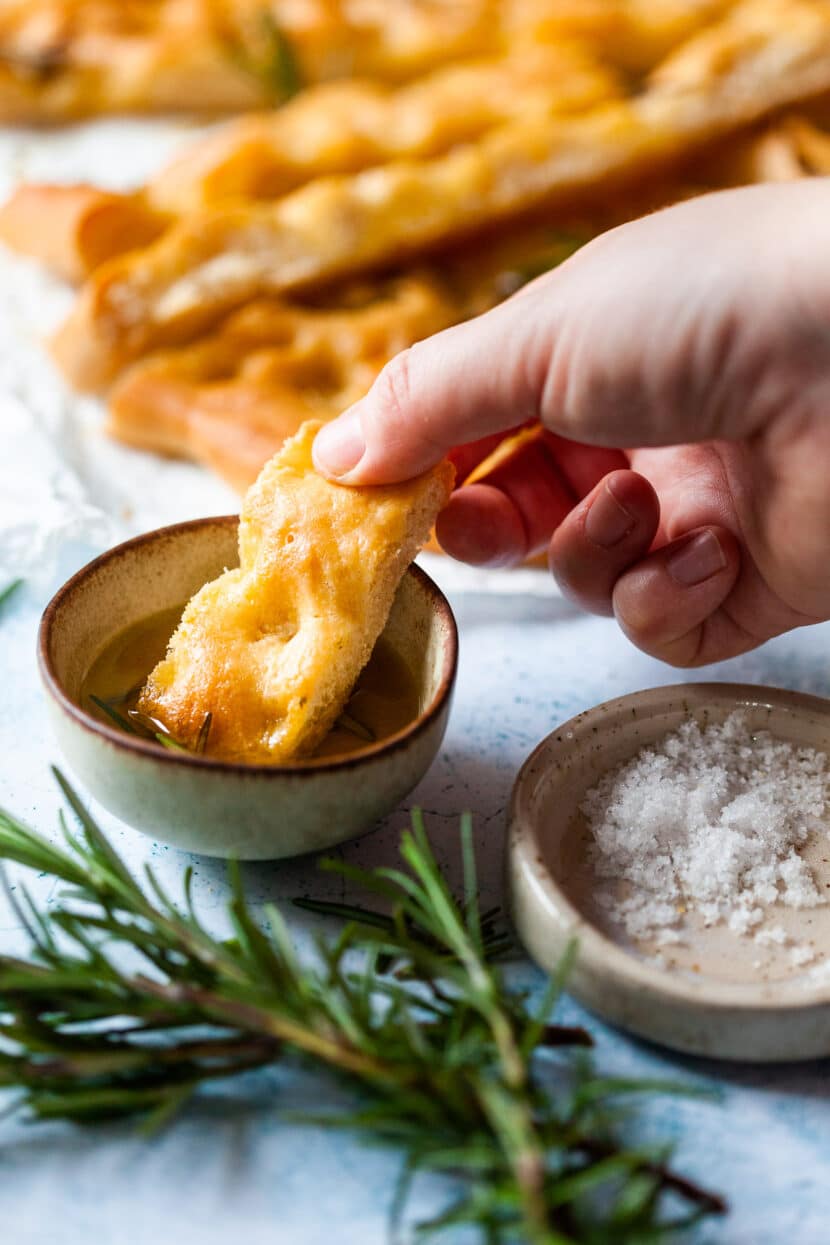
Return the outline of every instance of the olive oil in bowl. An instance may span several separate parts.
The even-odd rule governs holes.
[[[81,688],[81,705],[98,720],[150,739],[156,734],[160,745],[182,747],[164,731],[163,726],[139,714],[137,706],[141,690],[150,672],[164,656],[171,636],[179,623],[184,607],[178,606],[154,614],[127,628],[116,636],[93,662]],[[359,678],[344,710],[332,729],[312,755],[312,759],[341,757],[361,750],[402,730],[418,716],[420,705],[416,683],[405,661],[386,639],[381,637]],[[203,750],[210,755],[209,726],[207,722]]]

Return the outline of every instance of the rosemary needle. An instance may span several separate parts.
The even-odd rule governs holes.
[[[212,714],[209,710],[205,715],[202,724],[198,733],[194,750],[197,754],[204,754],[206,750],[212,724]]]
[[[10,582],[0,593],[0,610],[4,607],[19,590],[22,586],[23,580],[19,578]]]
[[[294,50],[281,25],[271,13],[263,12],[260,16],[258,27],[248,34],[229,35],[223,40],[226,54],[244,72],[259,80],[275,103],[284,103],[298,93],[303,87],[302,73]]]
[[[158,731],[155,735],[156,741],[169,750],[175,751],[187,754],[191,753],[191,750],[167,733]]]
[[[261,20],[262,36],[265,49],[265,54],[259,62],[257,68],[260,76],[266,84],[271,86],[277,99],[281,102],[285,102],[297,94],[303,87],[302,76],[295,52],[281,26],[271,13],[263,12]]]
[[[120,713],[113,705],[94,694],[90,694],[89,700],[118,727],[123,731],[134,736],[139,736],[143,734],[131,720]]]
[[[377,736],[369,727],[349,713],[344,710],[339,716],[335,722],[335,726],[340,728],[367,742],[376,742]]]

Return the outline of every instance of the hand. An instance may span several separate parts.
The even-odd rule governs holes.
[[[413,347],[386,366],[367,397],[320,433],[314,446],[317,468],[347,484],[385,483],[415,475],[453,449],[461,480],[506,430],[537,419],[546,429],[480,482],[457,489],[439,522],[438,539],[450,554],[484,566],[515,563],[548,546],[550,566],[565,593],[592,612],[613,613],[634,644],[674,665],[698,665],[736,655],[787,629],[830,618],[830,181],[814,181],[731,191],[700,198],[613,230],[494,310]]]

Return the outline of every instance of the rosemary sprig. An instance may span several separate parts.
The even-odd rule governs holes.
[[[396,1212],[415,1173],[426,1170],[455,1176],[459,1193],[452,1205],[417,1231],[426,1238],[463,1224],[477,1226],[488,1245],[655,1242],[725,1207],[720,1199],[669,1171],[665,1154],[625,1147],[607,1115],[622,1094],[660,1087],[597,1078],[576,1048],[589,1040],[583,1031],[552,1026],[547,1020],[568,966],[536,1009],[506,987],[491,958],[505,948],[494,914],[479,911],[470,817],[461,820],[464,901],[455,901],[433,854],[419,813],[401,839],[401,867],[362,872],[329,863],[384,901],[386,912],[313,904],[347,920],[334,941],[318,938],[311,963],[301,961],[280,911],[267,905],[267,929],[257,924],[246,901],[237,867],[230,867],[232,938],[216,938],[195,912],[188,869],[181,906],[172,903],[149,867],[144,886],[134,878],[65,779],[56,775],[78,826],[58,847],[7,813],[0,812],[0,858],[61,879],[69,888],[54,906],[40,910],[22,885],[8,895],[33,944],[28,958],[0,957],[0,1086],[18,1091],[17,1108],[32,1118],[86,1121],[141,1114],[150,1128],[165,1124],[202,1082],[281,1061],[308,1061],[356,1090],[355,1109],[323,1122],[351,1129],[404,1155],[404,1171]]]

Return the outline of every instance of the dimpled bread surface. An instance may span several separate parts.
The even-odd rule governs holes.
[[[204,586],[188,603],[165,657],[150,674],[138,704],[142,711],[159,720],[181,743],[194,747],[208,712],[211,716],[207,755],[231,761],[278,764],[309,756],[333,726],[385,625],[400,579],[425,540],[450,493],[455,472],[446,462],[413,480],[390,486],[352,488],[331,483],[314,470],[310,450],[321,423],[310,421],[266,465],[244,499],[239,530],[240,565]]]

